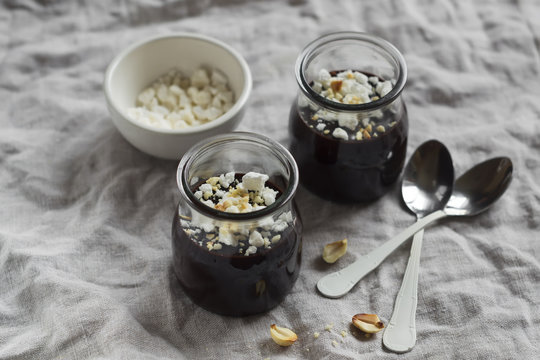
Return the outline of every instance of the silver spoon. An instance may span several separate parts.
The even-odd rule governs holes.
[[[451,197],[443,210],[438,210],[426,216],[384,244],[368,254],[361,257],[355,262],[341,270],[328,275],[319,280],[317,287],[323,295],[332,298],[338,298],[346,294],[357,282],[374,269],[390,254],[404,242],[417,232],[432,222],[447,216],[472,216],[484,211],[504,193],[511,181],[512,175],[512,161],[505,156],[488,160],[475,166],[457,180]]]
[[[403,201],[410,210],[417,215],[417,221],[436,210],[441,210],[450,198],[454,181],[454,171],[450,153],[443,144],[435,140],[431,140],[422,144],[411,157],[405,169],[401,189]],[[397,296],[392,316],[383,336],[383,342],[388,349],[397,352],[405,352],[411,350],[416,341],[415,315],[417,304],[417,290],[420,256],[424,230],[422,229],[414,235],[410,251],[410,255],[402,284]]]

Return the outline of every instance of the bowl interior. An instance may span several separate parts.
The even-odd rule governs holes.
[[[181,71],[184,76],[190,76],[192,72],[201,67],[219,70],[228,77],[229,86],[235,95],[235,101],[239,100],[245,87],[246,75],[239,61],[232,52],[209,39],[198,37],[173,36],[151,40],[128,49],[118,57],[119,61],[112,65],[106,86],[108,86],[110,101],[125,117],[128,108],[136,106],[136,98],[140,92],[150,85],[161,76],[175,68]]]

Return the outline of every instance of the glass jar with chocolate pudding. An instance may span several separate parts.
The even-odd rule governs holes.
[[[178,167],[177,179],[181,197],[172,225],[173,269],[184,291],[195,303],[208,310],[222,315],[241,316],[264,312],[278,305],[290,291],[298,276],[301,263],[302,241],[302,223],[293,199],[298,185],[298,169],[293,157],[282,145],[261,135],[238,132],[214,137],[196,145],[185,154]]]
[[[399,176],[405,160],[408,134],[408,120],[406,108],[401,96],[406,81],[407,71],[403,56],[392,44],[378,37],[363,33],[341,32],[324,36],[309,44],[300,55],[296,63],[295,72],[299,90],[290,112],[289,127],[291,138],[290,150],[298,164],[301,183],[309,190],[326,199],[341,202],[354,202],[374,200],[386,193]]]

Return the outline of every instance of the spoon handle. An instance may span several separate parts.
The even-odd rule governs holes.
[[[421,219],[390,240],[385,243],[368,254],[361,257],[358,260],[339,271],[332,273],[321,278],[317,284],[318,290],[325,296],[331,298],[338,298],[343,296],[351,290],[354,285],[366,275],[374,269],[389,255],[404,242],[417,232],[432,222],[443,217],[447,216],[442,210],[438,210]]]
[[[394,310],[389,323],[383,335],[383,342],[386,348],[397,353],[402,353],[410,351],[414,347],[416,340],[415,316],[417,305],[417,296],[418,278],[421,249],[424,231],[422,229],[414,235],[408,262],[401,286],[396,299]]]

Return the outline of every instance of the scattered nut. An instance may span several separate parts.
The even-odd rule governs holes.
[[[371,137],[371,135],[365,130],[364,129],[362,133],[363,137],[363,138],[368,139],[372,138]]]
[[[213,185],[211,186],[216,186],[218,183],[220,178],[218,177],[213,177],[209,178],[206,182],[208,184]]]
[[[319,332],[315,332],[313,335],[315,339],[319,338],[320,334]]]
[[[271,240],[271,243],[274,244],[278,242],[281,238],[281,235],[278,234],[278,235],[273,236]]]
[[[323,254],[322,256],[324,261],[328,263],[333,263],[335,262],[346,253],[347,249],[347,239],[342,239],[344,240],[334,242],[326,245],[323,250]]]
[[[384,328],[384,324],[382,322],[376,314],[370,314],[360,313],[362,314],[357,314],[352,317],[352,321],[353,325],[364,332],[369,334],[376,333],[380,331]]]
[[[334,325],[332,324],[328,324],[327,326],[326,324],[325,330],[329,332],[331,331]]]
[[[293,344],[297,340],[297,336],[294,332],[289,329],[277,326],[273,323],[270,328],[271,337],[278,345],[283,346],[289,346]]]

